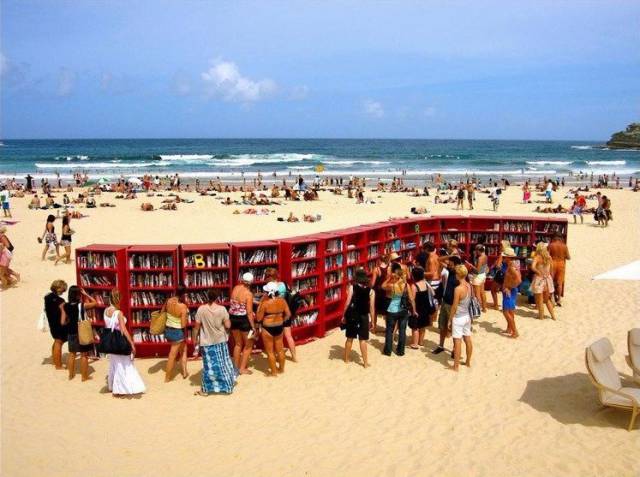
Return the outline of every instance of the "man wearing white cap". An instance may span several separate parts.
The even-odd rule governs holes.
[[[241,282],[234,287],[231,294],[230,301],[229,315],[231,323],[231,332],[234,340],[233,359],[234,365],[240,374],[253,374],[247,368],[248,361],[253,347],[255,337],[257,336],[253,306],[253,294],[249,287],[254,281],[253,273],[247,272],[241,276]],[[249,332],[253,332],[250,339]]]

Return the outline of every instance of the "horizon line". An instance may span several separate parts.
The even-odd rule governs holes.
[[[33,138],[35,137],[19,138],[15,137],[9,138],[0,138],[0,141],[85,141],[101,140],[110,141],[135,140],[308,140],[363,141],[383,141],[387,140],[394,141],[500,141],[529,142],[601,142],[597,145],[605,145],[607,140],[595,139],[578,139],[574,138],[562,139],[546,139],[542,138],[530,139],[468,138],[443,138],[395,137],[377,137],[373,138],[361,137],[248,137],[230,136],[228,137],[102,137],[55,137]]]

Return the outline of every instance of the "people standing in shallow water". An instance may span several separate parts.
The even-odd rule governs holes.
[[[349,364],[351,351],[354,339],[358,339],[364,368],[369,367],[367,343],[369,336],[369,332],[373,327],[373,317],[376,313],[375,309],[376,293],[373,288],[368,286],[369,279],[365,270],[361,268],[356,270],[354,277],[354,283],[348,288],[344,314],[342,320],[345,330],[346,337],[343,361]]]

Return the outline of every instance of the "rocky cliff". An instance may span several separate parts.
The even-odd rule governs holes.
[[[612,148],[622,148],[629,149],[627,148],[640,149],[640,123],[633,123],[627,126],[626,130],[614,133],[611,138],[606,144],[607,147]]]

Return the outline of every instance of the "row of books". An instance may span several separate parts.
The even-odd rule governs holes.
[[[337,270],[339,271],[336,271],[325,274],[325,286],[329,286],[341,283],[343,280],[343,273],[341,270]]]
[[[471,233],[471,243],[478,243],[486,245],[487,244],[497,244],[500,242],[499,238],[499,234],[495,233]]]
[[[130,268],[173,268],[173,256],[168,254],[132,254],[129,258],[129,264]]]
[[[209,271],[197,272],[186,273],[185,276],[184,283],[186,287],[195,286],[203,286],[224,285],[229,283],[229,273],[226,271],[215,272]]]
[[[551,233],[560,233],[564,235],[566,234],[566,227],[564,224],[550,223],[545,223],[544,226],[540,232]]]
[[[278,254],[276,248],[269,249],[258,249],[250,251],[242,251],[240,254],[240,261],[247,264],[269,262],[274,262],[278,260]]]
[[[342,267],[343,263],[343,257],[342,253],[337,255],[333,255],[325,258],[325,270],[328,270],[333,269],[338,267]]]
[[[317,253],[317,249],[316,244],[305,244],[307,245],[302,245],[294,247],[292,251],[292,258],[312,258],[316,257]]]
[[[358,250],[352,250],[354,251],[349,251],[347,254],[347,264],[351,264],[359,262],[360,258],[360,251]]]
[[[435,235],[433,234],[424,234],[420,236],[420,243],[423,244],[428,242],[434,244],[435,242]]]
[[[532,232],[532,222],[518,221],[504,221],[503,224],[503,231],[510,232]]]
[[[173,286],[173,273],[130,273],[130,287],[169,287]]]
[[[314,272],[316,269],[316,264],[315,260],[310,262],[301,262],[292,264],[291,269],[292,277],[296,277],[308,274]]]
[[[315,323],[317,319],[318,315],[317,311],[307,313],[303,313],[296,316],[292,323],[294,327],[299,326],[309,325]]]
[[[367,254],[368,258],[377,258],[379,254],[379,246],[377,245],[370,245],[367,249]]]
[[[110,304],[110,298],[109,294],[105,293],[95,293],[91,295],[96,301],[98,305],[107,306]]]
[[[309,277],[311,278],[299,279],[293,281],[293,288],[292,286],[293,291],[301,292],[307,290],[313,290],[317,288],[317,277]]]
[[[158,335],[152,335],[148,330],[140,329],[136,329],[132,334],[133,341],[136,343],[166,343],[167,341],[164,334]]]
[[[221,252],[212,252],[208,254],[204,254],[200,253],[185,255],[183,262],[185,267],[205,268],[220,267],[225,267],[229,266],[229,253],[225,251]]]
[[[189,305],[203,304],[208,303],[207,291],[194,291],[192,292],[188,292],[185,296],[185,303]],[[222,303],[226,302],[230,299],[227,294],[223,292],[220,295],[216,303]]]
[[[168,297],[167,293],[153,292],[132,292],[130,300],[132,306],[159,306],[163,305]]]
[[[466,242],[467,240],[466,233],[462,232],[458,232],[448,233],[445,232],[441,233],[441,241],[446,243],[447,242],[451,240],[454,240],[461,244]]]
[[[83,268],[116,268],[116,257],[114,253],[107,253],[87,252],[82,254],[77,257],[77,261],[78,267]]]
[[[81,277],[81,284],[83,287],[100,286],[116,286],[117,281],[117,277],[115,277],[115,284],[113,281],[111,276],[105,275],[96,275],[92,274],[82,273],[80,277]]]
[[[339,287],[336,287],[328,289],[325,292],[325,300],[327,301],[331,301],[339,299],[341,296],[341,288]]]
[[[243,267],[238,274],[237,279],[240,283],[243,274],[248,272],[252,274],[255,282],[265,281],[266,277],[266,268]]]
[[[512,233],[507,233],[503,234],[503,240],[506,240],[513,244],[514,243],[529,243],[529,237],[525,235]]]
[[[339,252],[343,250],[343,243],[342,239],[332,239],[327,242],[325,253],[332,253]]]

